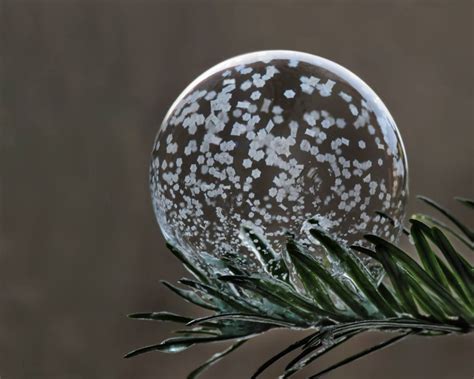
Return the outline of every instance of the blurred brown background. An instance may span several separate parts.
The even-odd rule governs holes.
[[[0,378],[153,378],[178,379],[221,346],[194,348],[178,355],[151,354],[127,361],[120,357],[133,348],[159,341],[168,335],[173,326],[127,320],[125,314],[137,311],[165,309],[199,315],[158,284],[160,279],[177,280],[185,273],[175,259],[167,252],[152,213],[147,180],[149,157],[154,136],[164,113],[188,82],[207,68],[233,55],[260,49],[291,49],[314,53],[339,62],[363,78],[383,98],[398,124],[408,152],[412,196],[409,209],[427,210],[412,198],[419,193],[431,196],[467,218],[468,214],[450,200],[453,195],[473,196],[473,2],[468,0],[318,1],[142,1],[51,1],[0,0],[0,133],[1,212],[0,227]],[[416,378],[451,379],[474,377],[474,337],[433,339],[414,338],[337,371],[327,378]],[[247,378],[261,361],[280,350],[296,337],[289,333],[275,332],[256,340],[208,372],[206,378]],[[374,342],[379,336],[365,336],[338,352],[324,363]],[[276,378],[277,369],[267,376]]]

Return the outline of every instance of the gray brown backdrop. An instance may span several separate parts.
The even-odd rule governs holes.
[[[327,57],[353,70],[373,87],[389,107],[402,133],[408,153],[412,199],[410,209],[427,210],[412,197],[418,193],[431,196],[467,218],[468,214],[450,201],[453,195],[473,196],[473,2],[459,0],[327,1],[110,1],[46,1],[0,0],[0,174],[0,378],[153,378],[178,379],[215,350],[211,348],[196,348],[178,355],[151,354],[127,361],[121,359],[122,354],[133,348],[158,341],[169,334],[171,326],[126,320],[127,312],[164,309],[199,314],[159,286],[159,279],[176,280],[185,272],[166,250],[152,213],[147,182],[150,149],[159,124],[168,107],[188,82],[207,68],[233,55],[260,49],[295,49]],[[471,379],[474,374],[474,337],[451,337],[439,339],[414,338],[342,369],[327,378],[394,378]],[[261,361],[285,346],[297,336],[276,331],[250,343],[241,351],[209,371],[207,378],[245,379]],[[345,347],[325,363],[377,340],[380,336],[366,336]],[[278,371],[271,371],[268,377],[273,379]]]

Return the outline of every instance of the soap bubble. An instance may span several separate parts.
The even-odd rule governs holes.
[[[153,206],[164,237],[182,250],[194,264],[207,269],[218,258],[226,257],[250,271],[260,271],[257,258],[242,241],[240,230],[243,225],[251,227],[271,244],[275,251],[283,255],[287,232],[291,233],[316,255],[321,253],[309,239],[307,219],[312,219],[337,239],[347,244],[364,244],[363,236],[368,233],[379,235],[391,241],[398,240],[407,197],[407,162],[401,137],[389,112],[377,95],[357,76],[332,61],[309,54],[289,51],[264,51],[239,56],[223,62],[207,71],[191,83],[171,106],[158,132],[153,150],[150,177]],[[375,212],[383,212],[394,218],[395,224]]]

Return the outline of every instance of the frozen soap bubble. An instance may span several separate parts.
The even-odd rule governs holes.
[[[207,71],[191,83],[171,106],[158,132],[153,150],[150,179],[153,205],[158,221],[165,238],[176,245],[197,265],[209,269],[216,258],[227,257],[250,271],[258,271],[260,266],[255,256],[242,242],[239,231],[242,225],[250,226],[267,239],[277,252],[283,253],[287,232],[293,233],[299,241],[307,244],[306,221],[313,218],[333,236],[348,244],[363,243],[363,234],[374,233],[392,241],[398,240],[407,197],[407,164],[404,147],[395,123],[386,107],[372,89],[354,74],[334,62],[310,54],[288,51],[263,51],[242,55],[225,61]],[[376,211],[384,212],[396,220],[395,227],[385,218],[377,215]]]

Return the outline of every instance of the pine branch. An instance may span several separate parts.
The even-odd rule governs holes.
[[[338,362],[310,378],[318,378],[331,371],[399,341],[412,334],[423,336],[439,336],[474,332],[474,268],[455,246],[450,237],[460,241],[471,250],[474,244],[473,231],[440,205],[425,197],[419,198],[445,216],[457,230],[430,216],[417,214],[410,219],[411,227],[403,229],[412,241],[419,263],[403,250],[378,236],[369,235],[365,238],[374,245],[371,249],[359,246],[345,247],[314,223],[309,232],[324,248],[327,255],[339,264],[344,275],[337,275],[323,263],[312,256],[305,247],[289,236],[285,252],[276,252],[267,242],[251,229],[243,227],[242,231],[262,267],[261,274],[249,274],[246,269],[224,259],[219,262],[228,271],[224,276],[209,275],[194,266],[178,248],[168,243],[169,248],[195,278],[179,280],[186,290],[163,281],[166,287],[186,301],[214,313],[208,316],[196,319],[167,312],[142,312],[129,315],[132,319],[181,323],[186,328],[175,332],[180,336],[127,353],[126,358],[153,351],[172,353],[183,351],[197,344],[235,341],[228,349],[216,354],[189,375],[188,379],[195,379],[210,366],[242,345],[246,341],[273,328],[302,329],[310,330],[311,334],[292,344],[261,365],[250,378],[257,378],[274,363],[295,351],[300,351],[287,365],[281,378],[288,378],[355,336],[368,331],[395,332],[399,335]],[[377,284],[353,250],[370,257],[383,265],[386,280]],[[457,198],[459,202],[474,210],[474,200]],[[284,261],[292,262],[291,270]],[[390,215],[378,214],[391,220]],[[297,277],[291,281],[290,272]]]

